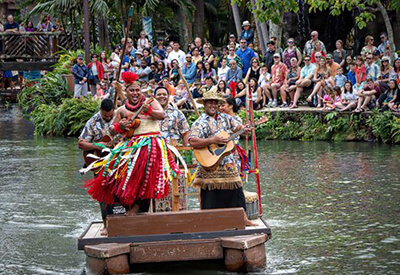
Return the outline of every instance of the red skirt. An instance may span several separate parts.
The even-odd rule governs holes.
[[[100,172],[95,178],[88,180],[85,184],[89,194],[96,200],[107,204],[111,204],[117,201],[125,206],[132,206],[137,199],[159,199],[168,195],[169,187],[168,181],[174,176],[181,173],[178,166],[173,159],[170,150],[168,149],[166,140],[159,134],[147,134],[145,135],[135,136],[130,140],[120,143],[112,150],[110,154],[103,159],[97,161],[101,168]]]

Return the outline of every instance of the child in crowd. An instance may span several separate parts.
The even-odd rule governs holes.
[[[343,88],[345,84],[345,83],[347,80],[346,76],[343,73],[343,69],[341,66],[339,69],[338,67],[337,73],[334,78],[336,86],[341,87],[339,88]]]
[[[323,90],[325,94],[323,98],[323,106],[322,110],[325,111],[329,111],[334,109],[335,107],[335,100],[334,102],[335,94],[333,88],[327,85],[328,86],[325,86]]]
[[[344,90],[342,94],[342,100],[341,105],[337,106],[342,109],[339,110],[342,111],[353,110],[357,105],[358,96],[353,92],[353,84],[349,81],[347,81],[344,86]],[[343,106],[343,108],[340,107]]]
[[[356,83],[355,72],[355,65],[354,63],[350,63],[349,65],[349,69],[347,77],[347,79],[352,83],[353,87]]]
[[[101,99],[108,98],[108,92],[106,95],[105,93],[101,83],[97,83],[99,84],[96,84],[96,93],[94,97],[96,99]]]
[[[327,87],[328,85],[331,89],[332,88],[336,86],[335,81],[331,75],[331,74],[330,70],[326,70],[323,75],[323,78]]]
[[[356,82],[353,88],[356,92],[363,90],[366,79],[366,67],[364,64],[363,57],[359,56],[356,59],[356,65],[354,70],[355,72],[355,78]]]

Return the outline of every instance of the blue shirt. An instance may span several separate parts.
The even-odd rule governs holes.
[[[72,73],[74,76],[74,84],[81,84],[80,82],[82,81],[84,77],[88,78],[88,70],[85,64],[79,65],[80,64],[75,64],[72,69]]]
[[[336,86],[339,86],[340,88],[344,87],[345,83],[347,80],[346,76],[342,74],[338,75],[340,74],[338,74],[336,75],[334,81],[335,79]]]
[[[192,62],[189,63],[191,64],[186,63],[184,64],[182,69],[182,73],[186,80],[189,84],[193,83],[195,81],[196,73],[196,65]]]
[[[348,74],[348,79],[352,84],[353,86],[356,82],[355,72],[353,72],[349,71]]]
[[[314,75],[315,68],[316,68],[315,64],[311,63],[309,64],[311,65],[305,66],[301,69],[300,77],[303,78],[305,78],[310,75]]]
[[[122,66],[126,64],[127,63],[129,64],[130,63],[130,59],[128,55],[124,55],[122,63]],[[124,71],[125,72],[129,70],[129,66],[128,68],[125,68],[123,69]]]
[[[243,50],[240,48],[236,51],[236,55],[238,55],[239,56],[241,60],[243,65],[242,69],[243,75],[246,75],[248,70],[250,67],[251,58],[256,57],[254,51],[247,47],[245,48],[247,49]]]

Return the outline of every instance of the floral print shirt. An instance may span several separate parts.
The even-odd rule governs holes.
[[[231,116],[223,113],[218,112],[215,119],[204,112],[203,112],[199,118],[193,123],[189,136],[189,140],[194,137],[203,138],[203,139],[215,136],[217,134],[222,131],[226,131],[231,135],[237,127],[241,124]],[[220,162],[220,166],[224,166],[229,163],[235,163],[234,154],[229,154]]]
[[[161,130],[161,134],[166,138],[168,142],[172,139],[176,139],[177,141],[181,140],[182,135],[190,130],[188,123],[183,113],[169,104],[167,108],[166,108],[164,112],[165,114],[165,118],[164,120],[160,122]]]
[[[83,130],[79,138],[84,140],[88,142],[98,142],[102,140],[103,136],[108,135],[109,135],[109,128],[112,124],[112,119],[108,122],[105,121],[102,117],[100,111],[97,113],[91,118],[87,121]]]

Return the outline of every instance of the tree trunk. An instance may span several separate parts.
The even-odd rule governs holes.
[[[262,22],[261,24],[260,22],[260,26],[264,41],[266,44],[269,40],[269,36],[267,24],[266,22]]]
[[[193,33],[194,37],[200,37],[203,41],[204,37],[204,29],[205,19],[204,4],[204,0],[194,0],[195,12],[193,27]]]
[[[103,20],[104,32],[104,36],[105,50],[113,49],[111,47],[109,31],[108,26],[108,21],[106,17],[104,17]]]
[[[385,8],[381,2],[379,1],[377,1],[377,7],[380,12],[381,13],[384,20],[385,25],[388,36],[390,51],[390,59],[393,61],[395,58],[395,43],[393,31],[388,14]]]
[[[106,49],[105,42],[104,18],[103,16],[99,16],[97,20],[98,35],[99,39],[99,46],[100,50],[104,50]]]
[[[262,52],[263,56],[265,54],[266,50],[266,42],[264,41],[264,37],[262,32],[261,29],[259,21],[256,16],[255,12],[256,8],[256,5],[255,0],[252,0],[253,8],[252,12],[253,12],[254,19],[256,27],[257,34],[259,42]]]
[[[193,38],[192,27],[193,29],[192,22],[188,20],[183,7],[179,4],[177,15],[178,19],[181,23],[179,26],[179,30],[180,44],[182,49],[186,49],[188,45],[192,42]]]
[[[237,34],[237,38],[239,38],[241,34],[242,30],[241,26],[240,15],[238,7],[238,5],[232,0],[231,2],[233,17],[234,17],[234,21]]]
[[[283,27],[283,12],[280,16],[280,22],[279,24],[275,24],[270,21],[270,36],[273,37],[273,36],[277,38],[275,47],[277,50],[281,46]]]

